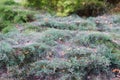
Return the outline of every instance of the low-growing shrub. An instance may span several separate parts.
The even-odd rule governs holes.
[[[18,32],[10,32],[6,34],[0,34],[0,65],[6,65],[8,68],[8,72],[10,73],[10,77],[17,79],[29,79],[34,80],[39,79],[43,80],[47,79],[48,80],[52,80],[57,79],[57,80],[61,79],[66,80],[86,80],[86,78],[92,74],[99,75],[100,73],[104,73],[109,75],[109,71],[113,68],[119,68],[120,64],[120,57],[114,53],[112,53],[112,49],[111,47],[106,45],[105,43],[109,41],[112,42],[111,37],[110,38],[108,34],[102,35],[101,32],[93,32],[88,33],[88,31],[79,32],[66,30],[50,29],[48,29],[48,30],[39,34],[38,32],[34,34],[25,34]],[[78,45],[85,43],[86,45],[86,40],[88,44],[92,44],[95,46],[93,47],[89,46],[85,47],[87,46]],[[77,46],[74,42],[74,41],[78,41],[79,43]],[[55,44],[54,46],[51,42],[52,40]],[[105,45],[100,45],[103,43]],[[83,41],[82,42],[82,43],[79,42]]]
[[[52,17],[47,15],[44,17],[48,16],[49,17],[44,19],[43,17],[44,20],[41,19],[43,18],[39,19],[43,21],[39,22],[37,22],[38,25],[43,27],[46,28],[46,27],[60,29],[65,30],[63,29],[68,30],[97,30],[97,28],[95,22],[88,19],[87,20],[83,19],[82,20],[79,16],[75,15],[72,15],[68,17],[60,18],[62,17]],[[43,16],[39,16],[37,17],[41,17]]]
[[[92,54],[89,59],[90,60],[90,64],[89,62],[87,66],[89,67],[87,67],[89,71],[90,68],[90,71],[93,70],[93,73],[101,73],[98,71],[108,71],[106,70],[110,68],[108,68],[110,64],[110,60],[104,56],[102,56],[98,53],[99,54]]]
[[[0,67],[3,65],[7,65],[5,66],[14,64],[14,62],[13,64],[11,59],[13,58],[10,59],[9,56],[14,56],[12,55],[11,54],[12,48],[10,44],[4,41],[1,41],[0,44]],[[9,62],[10,60],[11,62]]]
[[[60,42],[58,41],[64,42],[68,39],[71,38],[72,35],[71,34],[69,31],[66,31],[66,32],[54,29],[50,29],[50,30],[45,31],[42,36],[41,38],[40,36],[40,40],[39,38],[38,42],[42,42],[47,44],[48,45],[52,45],[50,46],[55,45],[58,43],[56,41]]]
[[[93,32],[95,33],[91,32],[93,33],[84,32],[86,33],[81,33],[76,36],[75,41],[76,42],[77,42],[82,45],[86,46],[90,46],[91,44],[96,45],[101,44],[105,44],[105,43],[110,41],[111,40],[110,36],[105,34],[103,36],[103,34],[99,32]]]
[[[3,27],[2,31],[3,33],[7,33],[11,31],[17,30],[15,26],[14,28],[14,25],[10,25],[10,23],[8,27],[7,25],[4,29]]]
[[[120,54],[116,53],[112,53],[112,49],[111,49],[104,45],[101,45],[97,47],[97,53],[101,54],[110,60],[110,67],[113,68],[119,68],[120,62]]]
[[[22,31],[27,32],[29,33],[30,32],[41,32],[47,30],[47,28],[38,26],[39,25],[30,25],[29,23],[24,25],[22,26],[24,26],[24,30]]]
[[[31,69],[30,74],[38,77],[38,79],[43,79],[43,76],[46,80],[48,75],[50,77],[48,78],[57,79],[64,79],[62,80],[70,79],[79,80],[77,79],[82,80],[84,80],[85,76],[85,75],[89,75],[89,73],[93,74],[97,74],[96,75],[100,73],[101,72],[107,72],[108,68],[109,70],[108,65],[109,67],[110,63],[109,59],[108,59],[104,56],[96,55],[98,54],[94,55],[96,54],[92,54],[87,58],[82,57],[81,59],[78,59],[74,57],[69,58],[68,60],[66,59],[60,60],[62,59],[57,58],[53,58],[53,59],[49,61],[50,60],[44,60],[36,62],[31,65]],[[99,56],[99,58],[97,57]]]
[[[115,16],[114,20],[112,21],[117,24],[118,23],[120,23],[120,17],[119,16]]]
[[[74,48],[67,48],[69,49],[64,52],[66,52],[65,56],[70,57],[78,57],[76,58],[86,57],[95,52],[92,51],[92,49],[90,49],[83,47],[78,48],[80,47],[77,48],[77,47]]]

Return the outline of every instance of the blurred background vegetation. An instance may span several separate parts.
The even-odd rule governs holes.
[[[76,13],[80,15],[81,16],[96,16],[102,14],[106,12],[114,6],[118,4],[119,0],[49,0],[51,1],[45,0],[26,0],[26,2],[22,3],[29,6],[33,6],[39,9],[43,9],[51,12],[55,12],[56,14],[60,16],[64,16],[68,15],[72,13]]]

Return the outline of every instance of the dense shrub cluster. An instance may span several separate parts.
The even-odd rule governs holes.
[[[113,52],[112,46],[119,49],[119,47],[114,46],[112,39],[109,35],[105,34],[104,35],[100,32],[89,33],[81,32],[76,33],[75,31],[64,30],[50,29],[46,31],[41,33],[36,33],[27,35],[17,32],[10,32],[6,34],[0,34],[0,60],[1,68],[3,64],[4,65],[9,69],[7,69],[10,74],[12,74],[8,76],[16,79],[20,79],[39,80],[39,79],[46,80],[46,79],[53,80],[58,79],[67,80],[65,79],[72,80],[83,80],[87,78],[90,74],[99,74],[102,72],[107,74],[110,75],[109,72],[111,68],[119,68],[120,63],[119,56],[119,52]],[[107,41],[108,43],[110,40],[111,46],[107,45]]]
[[[52,16],[48,14],[38,14],[36,13],[35,17],[35,21],[31,22],[31,19],[33,19],[33,14],[30,12],[17,10],[15,6],[12,10],[10,5],[5,7],[0,7],[0,10],[4,13],[1,13],[0,18],[0,28],[4,28],[2,32],[8,32],[4,34],[0,32],[0,78],[2,77],[10,79],[19,80],[105,80],[109,80],[112,76],[112,69],[120,69],[120,32],[120,15],[102,16],[85,18],[83,19],[76,15],[72,15],[67,17],[60,17]],[[79,10],[85,9],[80,6],[90,9],[90,5],[94,5],[95,12],[97,5],[104,6],[102,3],[103,0],[75,0],[75,1],[71,0],[51,0],[48,5],[48,0],[31,0],[29,5],[38,7],[40,2],[41,6],[39,8],[48,10],[53,10],[58,11],[58,15],[65,15],[63,13],[68,14],[75,11],[74,10],[78,11],[78,7],[75,6],[79,3],[74,2],[77,1],[81,1]],[[14,4],[13,2],[9,2],[4,5],[9,5]],[[16,28],[12,27],[17,23]],[[34,1],[39,1],[35,4],[34,6]],[[4,26],[8,26],[5,29]],[[97,79],[94,77],[100,77]],[[83,3],[85,1],[88,3]],[[102,9],[103,7],[97,10]],[[29,16],[30,13],[30,18]]]
[[[69,16],[62,18],[64,17],[60,17],[52,16],[48,14],[43,14],[37,15],[39,14],[35,15],[36,21],[34,22],[32,22],[28,25],[27,23],[28,28],[30,26],[34,28],[39,28],[44,30],[48,28],[52,28],[64,30],[73,30],[84,31],[82,30],[89,31],[96,31],[105,32],[103,31],[108,32],[112,32],[119,33],[120,31],[120,26],[119,28],[120,23],[118,22],[120,22],[120,18],[119,15],[105,16],[107,15],[95,17],[91,17],[84,19],[76,15],[73,15]],[[39,29],[38,30],[39,32]]]

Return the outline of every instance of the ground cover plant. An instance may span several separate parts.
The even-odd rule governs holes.
[[[88,18],[81,17],[75,14],[64,17],[60,17],[46,13],[44,13],[21,7],[21,5],[17,6],[17,10],[15,6],[19,4],[11,1],[8,2],[4,2],[5,7],[0,7],[0,10],[4,13],[1,13],[0,20],[0,31],[1,29],[0,36],[0,80],[115,80],[120,79],[119,77],[120,71],[120,14],[105,14],[100,16],[94,17],[86,17]],[[22,8],[24,10],[18,10]],[[8,14],[8,12],[10,13],[12,14]],[[110,2],[112,1],[107,0]],[[45,2],[44,5],[46,4]]]

